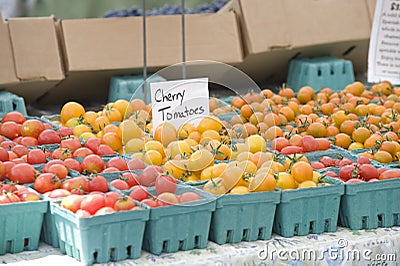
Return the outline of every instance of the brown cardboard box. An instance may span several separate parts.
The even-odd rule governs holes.
[[[61,21],[61,29],[64,46],[64,50],[67,68],[67,72],[82,71],[143,68],[143,60],[142,17],[130,17],[128,18],[110,18],[67,20]],[[188,15],[185,20],[186,26],[186,60],[213,60],[228,63],[238,63],[242,61],[242,50],[239,33],[239,28],[234,13],[214,14]],[[176,15],[172,16],[153,16],[147,18],[147,62],[149,67],[162,67],[181,62],[182,58],[181,29],[181,16]]]
[[[237,20],[233,11],[228,13],[212,14],[198,14],[186,16],[185,24],[186,28],[186,60],[210,60],[232,64],[236,64],[242,62],[243,54],[240,35]],[[182,61],[181,26],[181,16],[159,16],[149,17],[148,24],[148,61],[150,66],[165,66],[178,63]]]
[[[4,22],[0,13],[0,56],[1,60],[0,61],[0,84],[11,84],[19,82],[16,76],[15,68],[12,51],[11,42],[9,36],[9,32],[8,25]]]
[[[141,74],[143,67],[142,17],[130,17],[126,18],[109,18],[64,20],[60,22],[60,34],[66,69],[66,78],[50,91],[41,97],[40,103],[63,103],[71,99],[86,101],[95,100],[105,102],[107,98],[110,78],[115,75]],[[243,53],[238,22],[234,12],[215,14],[187,15],[185,19],[186,27],[186,60],[210,60],[233,64],[237,64],[243,61]],[[155,16],[147,18],[147,60],[149,73],[154,72],[163,67],[181,62],[182,58],[181,29],[181,15]]]
[[[143,63],[142,55],[141,18],[137,17],[128,17],[130,18],[90,19],[62,20],[60,23],[62,43],[67,72],[108,70],[119,69],[127,69],[141,66]]]
[[[376,0],[366,0],[367,2],[368,9],[371,20],[371,24],[373,21],[374,15],[376,3]]]
[[[8,51],[8,61],[13,61],[12,64],[8,63],[10,70],[12,65],[16,80],[10,83],[5,79],[0,80],[1,87],[25,97],[25,100],[29,102],[36,100],[43,94],[54,86],[64,78],[63,64],[59,47],[59,44],[56,32],[55,21],[53,17],[47,17],[43,18],[15,18],[9,19],[7,24],[9,33],[8,41],[11,45],[11,55]]]
[[[233,11],[237,13],[240,23],[246,57],[243,63],[239,67],[262,84],[269,79],[284,81],[286,76],[290,59],[297,57],[311,57],[327,55],[331,55],[346,58],[352,60],[356,71],[361,72],[366,71],[368,46],[371,27],[370,9],[367,4],[367,0],[350,1],[346,0],[317,0],[313,1],[305,0],[233,0],[219,12]]]

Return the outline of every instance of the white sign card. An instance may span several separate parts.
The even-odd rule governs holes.
[[[400,84],[400,0],[377,0],[371,34],[368,59],[368,82],[375,83],[385,80],[389,81],[394,84]]]
[[[209,101],[208,78],[200,78],[198,79],[191,79],[170,81],[164,82],[150,83],[152,107],[153,127],[154,129],[163,122],[171,123],[177,130],[182,124],[189,123],[197,126],[201,119],[205,116],[209,115]]]

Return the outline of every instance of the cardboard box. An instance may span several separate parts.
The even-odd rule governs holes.
[[[82,71],[122,69],[134,69],[143,67],[142,17],[129,17],[127,18],[110,18],[65,20],[61,20],[61,28],[67,72]],[[242,61],[243,57],[238,25],[235,16],[231,11],[227,13],[217,14],[187,15],[185,20],[186,26],[186,60],[213,60],[228,63],[238,63]],[[147,60],[148,67],[162,67],[181,62],[182,58],[181,29],[181,15],[171,16],[153,16],[147,18]]]
[[[4,51],[8,62],[4,69],[14,73],[9,74],[11,81],[3,78],[0,79],[0,87],[4,88],[12,92],[23,96],[28,103],[34,101],[47,91],[53,87],[64,78],[63,64],[60,51],[59,43],[56,32],[55,21],[53,17],[46,17],[44,18],[15,18],[9,19],[7,24],[2,25],[3,31],[7,32],[4,26],[8,27],[8,40],[3,40],[7,45],[8,41],[11,46],[11,52],[6,44]]]
[[[370,8],[366,2],[369,1],[372,5],[372,0],[361,0],[354,1],[342,0],[318,0],[314,1],[304,0],[233,0],[219,12],[235,11],[238,16],[240,23],[246,59],[239,67],[257,81],[262,84],[270,80],[285,81],[290,59],[297,57],[313,57],[327,55],[331,55],[352,60],[356,71],[361,72],[366,72],[368,47],[371,25]]]
[[[221,62],[235,65],[243,61],[243,53],[238,23],[235,15],[232,11],[227,13],[207,14],[201,14],[187,15],[185,20],[186,46],[186,60],[208,60]],[[182,51],[181,16],[176,15],[174,16],[157,16],[149,17],[148,24],[148,65],[157,67],[170,65],[182,62]]]
[[[66,70],[66,79],[61,82],[54,88],[39,99],[39,103],[63,103],[70,99],[74,99],[82,101],[99,101],[103,102],[107,100],[110,78],[114,75],[121,75],[142,74],[143,67],[142,17],[129,17],[127,18],[108,18],[65,20],[60,21],[60,35]],[[217,14],[209,14],[189,15],[185,16],[186,30],[186,60],[210,60],[233,64],[237,64],[243,61],[243,53],[239,27],[237,19],[233,12]],[[147,17],[147,56],[148,72],[153,73],[166,66],[180,63],[182,59],[181,28],[181,16],[176,14],[171,16],[157,16]]]
[[[9,32],[8,25],[4,22],[0,13],[0,56],[1,60],[0,61],[0,84],[10,84],[17,83],[18,81],[16,76],[12,50],[11,43],[9,36]]]

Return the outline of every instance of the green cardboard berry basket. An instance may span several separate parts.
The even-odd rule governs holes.
[[[60,144],[44,144],[40,145],[34,146],[29,146],[28,148],[29,150],[36,149],[40,149],[44,151],[47,151],[51,153],[55,150],[59,148],[60,146]]]
[[[396,204],[400,199],[400,179],[398,178],[388,180],[383,180],[372,182],[366,182],[354,184],[349,183],[345,183],[345,191],[341,201],[339,213],[339,222],[341,226],[347,227],[353,230],[368,229],[375,229],[379,227],[385,227],[400,226],[400,205]],[[329,167],[329,170],[339,174],[340,168]],[[325,171],[321,171],[322,175]]]
[[[373,165],[376,167],[383,167],[393,169],[400,169],[399,163],[397,161],[390,163],[382,163],[377,161],[373,159],[370,159],[372,165]],[[369,148],[366,148],[362,149],[352,150],[351,153],[357,156],[361,156],[358,154],[360,154],[364,152],[372,151],[374,149]]]
[[[59,248],[60,247],[59,242],[59,237],[57,233],[57,230],[55,222],[54,215],[52,215],[50,208],[49,208],[47,212],[44,215],[42,229],[40,237],[40,240],[49,245],[50,245],[55,248]],[[55,198],[57,199],[49,198],[45,197],[49,202],[62,200],[62,198]],[[109,185],[109,191],[111,191],[111,187]]]
[[[326,150],[312,152],[304,153],[303,155],[311,162],[315,161],[319,161],[320,157],[327,156],[332,158],[335,159],[347,158],[354,162],[357,160],[358,156],[354,154],[353,154],[347,150],[337,146],[333,145],[331,145],[330,149]]]
[[[276,210],[273,232],[285,237],[289,237],[306,235],[312,233],[317,234],[325,232],[332,232],[336,231],[338,219],[340,200],[344,192],[344,183],[338,179],[325,177],[321,180],[329,185],[320,186],[312,188],[308,188],[291,190],[283,190],[281,194],[281,198]]]
[[[189,191],[194,192],[201,196],[201,200],[170,206],[166,206],[150,209],[150,217],[146,224],[143,247],[148,252],[158,255],[163,252],[170,253],[176,252],[179,250],[189,250],[197,248],[201,249],[207,246],[209,232],[212,213],[215,209],[215,197],[201,190],[188,186],[178,184],[176,194],[178,195]],[[148,189],[151,195],[156,195],[155,188],[153,187]]]
[[[98,216],[93,216],[89,218],[80,218],[70,211],[60,206],[60,201],[54,201],[50,203],[50,209],[55,222],[59,239],[60,251],[65,254],[74,258],[86,265],[91,265],[94,263],[106,263],[110,261],[118,261],[128,259],[135,259],[140,257],[141,253],[145,224],[149,217],[149,209],[142,205],[144,210],[122,211],[110,214]]]
[[[271,238],[273,224],[276,207],[280,200],[281,191],[279,190],[268,192],[254,192],[247,194],[228,194],[218,197],[216,203],[216,209],[212,216],[209,239],[217,244],[234,243],[245,241],[267,240]]]
[[[326,156],[333,158],[331,159],[336,159],[347,158],[354,162],[357,160],[358,156],[355,154],[353,154],[347,150],[337,146],[331,144],[330,149],[311,152],[302,153],[300,154],[296,154],[296,156],[305,156],[308,160],[309,162],[318,161],[321,157]],[[281,160],[283,163],[286,156],[276,151],[270,151],[276,154]],[[294,155],[290,155],[288,156],[292,156]]]
[[[21,202],[17,203],[7,204],[0,205],[0,255],[4,255],[6,253],[16,253],[26,251],[36,250],[38,247],[43,218],[48,209],[48,201],[44,200],[39,201]]]
[[[17,111],[21,113],[26,116],[28,114],[27,113],[23,96],[22,98],[10,92],[4,90],[0,90],[0,119],[6,114],[13,111]]]
[[[378,227],[385,227],[400,226],[400,206],[399,202],[400,198],[400,179],[396,178],[394,179],[354,184],[345,184],[345,191],[341,201],[339,219],[342,226],[347,227],[353,230],[368,229],[374,229]]]

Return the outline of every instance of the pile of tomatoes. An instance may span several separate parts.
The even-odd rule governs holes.
[[[320,170],[328,166],[339,169],[331,176],[347,182],[351,180],[369,181],[398,177],[398,171],[376,166],[375,162],[384,163],[398,162],[400,154],[399,135],[400,89],[387,82],[376,84],[369,89],[359,82],[353,82],[337,93],[326,87],[318,92],[308,86],[303,87],[295,94],[291,88],[283,87],[276,94],[267,88],[258,93],[251,92],[242,97],[236,96],[227,104],[215,98],[210,99],[210,115],[203,118],[196,126],[186,122],[178,128],[166,122],[153,129],[151,106],[138,99],[130,101],[120,100],[109,103],[100,111],[87,111],[80,103],[68,102],[62,108],[59,121],[52,121],[60,126],[57,130],[36,119],[27,119],[16,111],[3,116],[0,132],[5,138],[0,139],[0,178],[22,183],[37,183],[37,171],[29,164],[46,163],[49,159],[55,166],[41,174],[39,180],[47,180],[55,190],[62,189],[74,180],[69,192],[84,194],[93,191],[86,185],[92,174],[97,178],[106,173],[120,172],[114,180],[101,180],[104,187],[98,190],[106,194],[108,182],[114,189],[134,191],[158,184],[154,176],[163,176],[165,187],[176,185],[176,179],[185,182],[202,182],[204,190],[216,194],[243,194],[262,191],[271,191],[277,188],[284,189],[306,188],[323,185]],[[375,164],[348,161],[344,159],[326,164],[329,160],[324,157],[318,162],[307,161],[307,153],[328,150],[332,144],[353,152],[360,150],[359,156]],[[50,151],[31,147],[56,143],[56,148]],[[28,174],[22,179],[15,173],[20,167]],[[70,179],[67,173],[72,170],[82,175]],[[227,121],[221,120],[218,115],[233,113]],[[150,178],[146,174],[150,168],[158,173]],[[128,170],[141,170],[140,174],[123,172]],[[114,157],[105,161],[102,156]],[[132,197],[138,201],[147,199]],[[47,193],[46,189],[38,188],[42,192]]]

